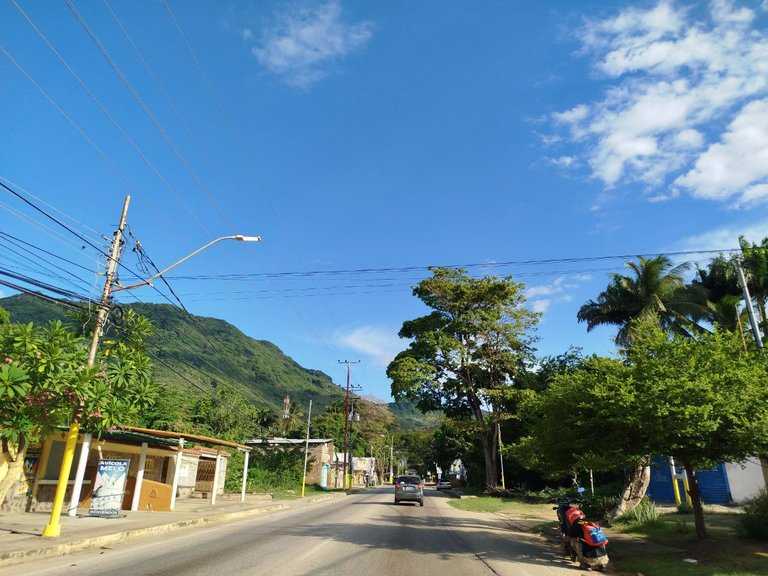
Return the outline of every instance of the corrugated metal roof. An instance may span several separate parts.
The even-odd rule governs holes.
[[[277,437],[276,438],[260,439],[254,439],[246,440],[244,444],[257,445],[261,444],[274,445],[304,445],[306,441],[305,439],[293,439]],[[309,439],[309,444],[324,444],[333,442],[333,439]]]
[[[179,439],[189,440],[204,443],[235,448],[242,450],[252,450],[248,446],[234,442],[201,435],[159,430],[149,429],[131,426],[124,426],[120,429],[123,431],[134,432],[158,438],[175,439],[177,445]]]

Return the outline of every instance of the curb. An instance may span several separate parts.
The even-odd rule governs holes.
[[[305,500],[295,500],[295,504],[281,503],[273,504],[269,506],[216,514],[184,520],[100,536],[91,537],[42,548],[15,551],[7,552],[0,554],[0,566],[5,567],[32,559],[46,559],[124,542],[148,535],[166,534],[181,529],[222,523],[251,516],[264,515],[304,505],[308,505],[331,500],[346,495],[342,493],[318,496]]]

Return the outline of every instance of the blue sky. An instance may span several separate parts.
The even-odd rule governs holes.
[[[234,234],[262,235],[262,244],[221,242],[169,272],[167,281],[191,313],[227,319],[251,337],[272,341],[305,367],[321,369],[343,384],[346,372],[337,360],[361,360],[351,371],[363,394],[389,399],[386,363],[407,344],[396,337],[402,322],[426,312],[409,291],[431,265],[469,265],[473,275],[511,275],[527,285],[528,305],[544,314],[537,333],[540,354],[558,354],[575,344],[588,352],[613,353],[612,329],[589,332],[575,320],[578,307],[601,291],[627,258],[588,260],[584,258],[734,248],[740,233],[755,242],[768,235],[768,1],[678,1],[357,2],[47,1],[10,0],[0,4],[0,180],[98,246],[108,243],[126,195],[131,194],[129,250],[136,240],[160,269],[217,237]],[[103,282],[96,250],[4,190],[0,196],[0,268],[97,299]],[[118,294],[118,302],[166,302],[173,297],[163,284]],[[125,251],[121,281],[129,284],[140,265],[135,252]],[[46,250],[47,265],[20,249],[19,240]],[[675,262],[704,257],[679,255]]]

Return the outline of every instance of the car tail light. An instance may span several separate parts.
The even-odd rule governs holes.
[[[395,488],[400,488],[401,486],[402,485],[398,482],[399,483],[395,483]]]
[[[417,487],[418,489],[422,489],[423,487],[423,485],[422,484],[418,484]]]

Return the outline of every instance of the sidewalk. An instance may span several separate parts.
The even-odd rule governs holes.
[[[343,496],[345,494],[335,492],[312,497],[274,501],[264,495],[248,495],[242,503],[238,494],[236,498],[221,497],[213,507],[208,500],[192,499],[177,500],[175,512],[122,512],[126,516],[115,518],[90,517],[86,508],[79,510],[76,517],[60,516],[61,536],[54,538],[44,538],[39,536],[50,520],[50,512],[14,513],[0,513],[0,568],[34,559],[55,557],[88,549],[97,548],[152,534],[161,534],[188,527],[225,522],[249,516],[267,514],[284,509],[295,508]]]

